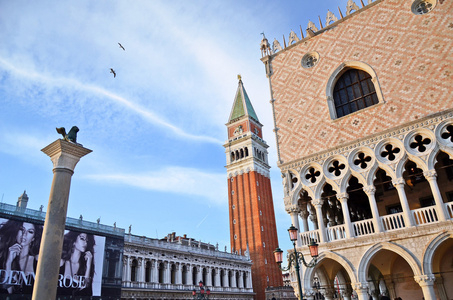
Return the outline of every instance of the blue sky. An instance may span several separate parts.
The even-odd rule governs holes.
[[[37,209],[47,205],[52,179],[52,162],[40,150],[58,138],[55,127],[79,126],[78,141],[93,152],[80,160],[72,179],[68,215],[75,218],[82,214],[85,220],[94,221],[100,217],[102,223],[127,228],[132,224],[132,233],[159,239],[172,231],[229,249],[229,236],[226,161],[223,145],[227,138],[226,125],[237,87],[237,74],[241,74],[247,92],[262,124],[265,139],[269,145],[272,184],[280,247],[286,249],[291,247],[286,230],[292,221],[284,209],[280,172],[276,164],[277,160],[268,82],[266,78],[259,47],[263,31],[271,43],[276,37],[283,46],[283,34],[287,40],[292,29],[300,36],[299,26],[306,28],[310,19],[319,27],[318,14],[324,24],[328,8],[339,18],[338,5],[345,15],[346,1],[111,1],[12,1],[0,0],[0,153],[0,195],[5,203],[14,204],[25,189],[30,198],[28,208]],[[109,72],[111,67],[117,72],[116,79]],[[125,47],[125,51],[119,48],[118,41]]]

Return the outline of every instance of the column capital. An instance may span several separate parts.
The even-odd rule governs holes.
[[[435,280],[435,276],[432,274],[428,274],[430,275],[418,275],[414,276],[414,279],[421,287],[426,286],[430,286],[434,285]]]
[[[337,198],[340,202],[347,201],[349,197],[348,193],[338,193],[336,196]]]
[[[92,150],[83,147],[82,145],[66,141],[67,140],[58,139],[41,150],[43,152],[50,157],[53,163],[54,168],[68,169],[73,171],[80,158],[92,152]]]
[[[311,203],[313,206],[317,207],[321,207],[323,205],[324,201],[321,199],[314,199],[316,200],[312,200]]]
[[[392,180],[392,184],[396,187],[403,186],[405,185],[405,181],[404,178],[398,178],[394,180]]]
[[[424,172],[423,173],[424,176],[428,181],[435,180],[437,176],[437,172],[434,170],[429,170]]]
[[[368,186],[367,186],[363,188],[363,191],[368,195],[374,195],[376,191],[376,187],[372,185]]]
[[[366,283],[360,282],[354,282],[353,284],[352,282],[352,287],[356,292],[365,290],[366,292],[368,288],[368,283],[364,282]]]
[[[298,213],[300,212],[300,208],[296,205],[289,205],[285,207],[286,212],[290,214],[293,213]]]

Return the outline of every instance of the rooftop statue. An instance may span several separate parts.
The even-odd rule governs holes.
[[[64,127],[56,128],[56,131],[61,134],[62,134],[64,140],[75,143],[77,143],[76,138],[77,140],[77,133],[79,130],[77,126],[73,126],[68,133],[67,135]]]

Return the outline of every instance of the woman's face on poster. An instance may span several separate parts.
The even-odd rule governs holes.
[[[24,222],[18,232],[17,235],[16,239],[19,244],[23,246],[28,246],[34,240],[35,232],[35,228],[33,224]]]
[[[85,252],[87,247],[87,234],[83,233],[82,233],[78,235],[76,240],[74,244],[74,248],[81,252]]]

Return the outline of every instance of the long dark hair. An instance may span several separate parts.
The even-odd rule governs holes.
[[[1,224],[0,229],[0,267],[4,268],[8,256],[9,248],[13,245],[17,243],[17,234],[22,228],[24,222],[20,221],[13,220],[9,220]],[[39,251],[40,243],[42,235],[42,226],[31,223],[29,223],[33,225],[35,230],[34,239],[30,244],[28,254],[34,256],[38,255]]]
[[[62,260],[69,261],[74,250],[74,244],[77,240],[77,237],[82,233],[80,232],[68,231],[64,236],[62,256]],[[93,234],[85,233],[87,237],[87,246],[85,252],[90,251],[93,257],[91,264],[90,273],[90,279],[92,279],[94,275],[94,253],[95,239]],[[79,259],[79,266],[78,275],[85,275],[86,270],[87,268],[85,259],[83,254]]]

